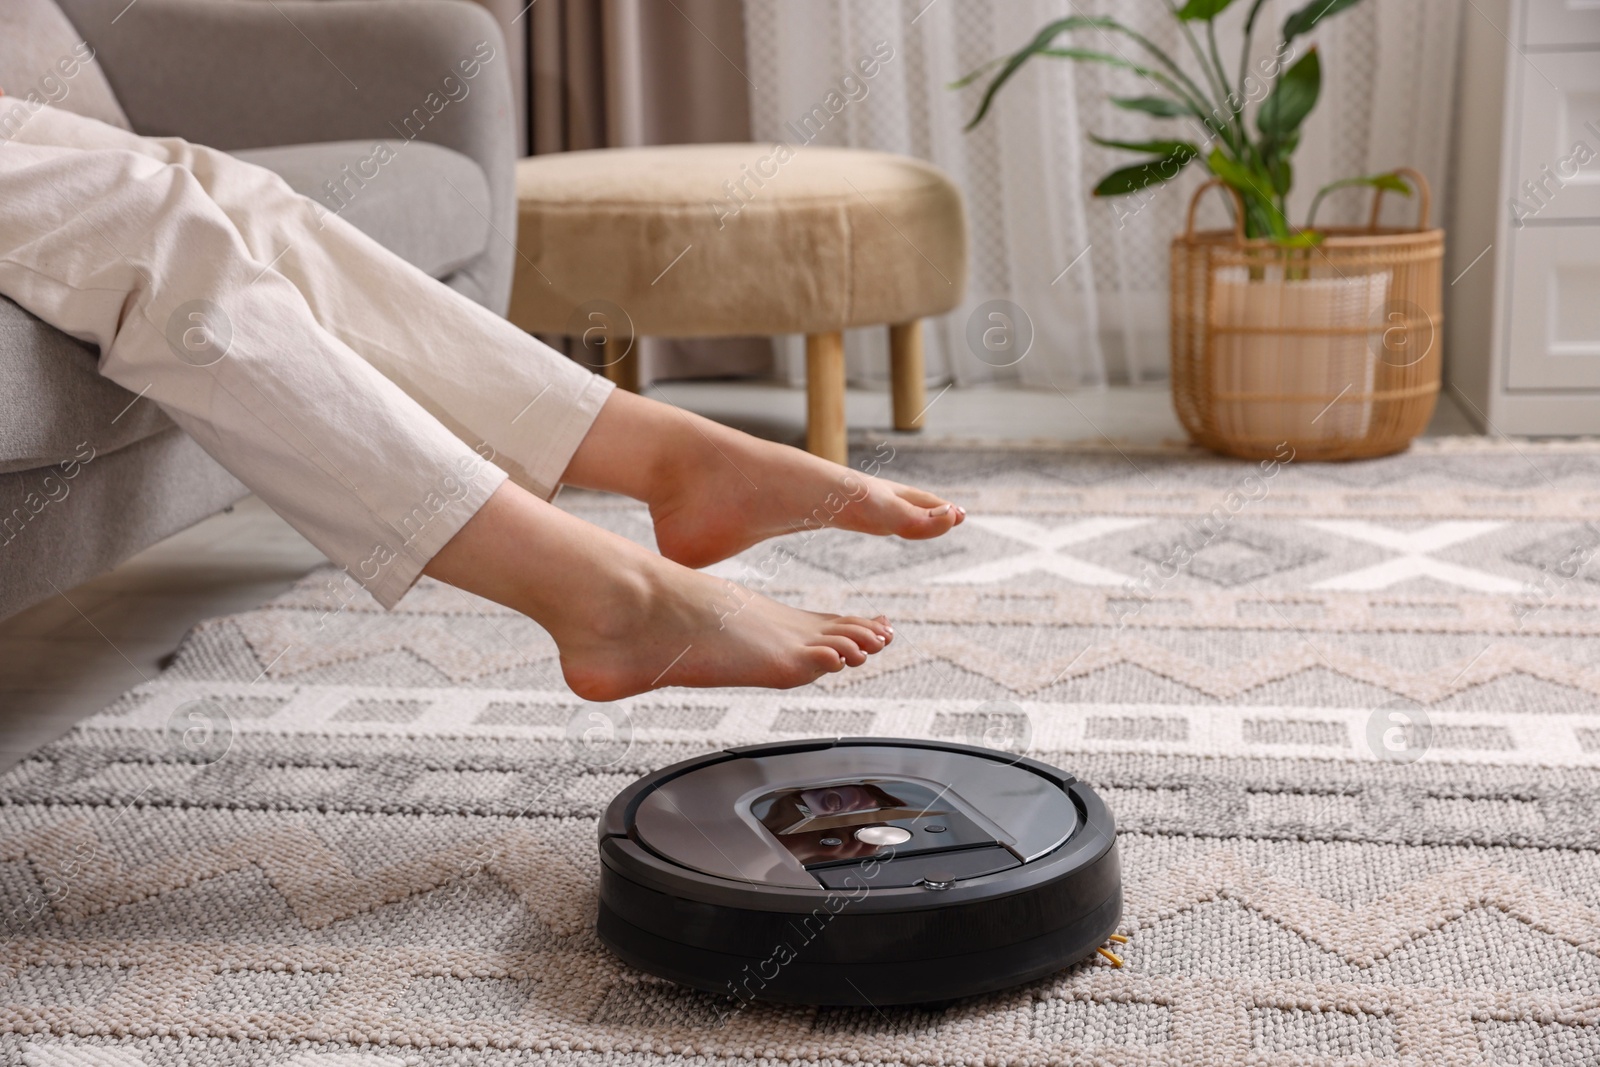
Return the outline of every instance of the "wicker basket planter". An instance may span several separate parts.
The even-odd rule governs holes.
[[[1428,423],[1438,394],[1441,363],[1443,230],[1427,228],[1431,195],[1420,173],[1404,169],[1419,193],[1419,223],[1412,231],[1377,226],[1382,190],[1377,191],[1367,228],[1322,228],[1327,238],[1313,249],[1285,249],[1266,239],[1246,240],[1242,231],[1243,208],[1235,192],[1235,230],[1195,232],[1193,219],[1200,197],[1219,181],[1203,184],[1190,204],[1186,229],[1171,245],[1171,303],[1172,387],[1178,416],[1196,444],[1245,458],[1281,457],[1286,444],[1298,459],[1346,459],[1378,456],[1403,450]]]

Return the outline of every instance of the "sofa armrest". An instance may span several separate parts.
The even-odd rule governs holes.
[[[451,0],[274,0],[270,3],[183,0],[59,0],[92,48],[137,133],[179,137],[225,150],[333,140],[422,140],[458,151],[480,164],[490,187],[492,231],[479,278],[486,304],[502,314],[508,298],[516,216],[514,173],[516,153],[515,111],[508,53],[495,19],[479,5]]]

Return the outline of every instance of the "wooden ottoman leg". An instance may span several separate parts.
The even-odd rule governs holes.
[[[890,326],[890,354],[894,428],[901,431],[921,430],[926,403],[924,356],[921,320]]]
[[[603,369],[606,377],[620,388],[635,393],[640,393],[640,358],[637,351],[629,351],[626,355],[615,361],[606,365]],[[634,348],[638,348],[638,338],[634,338],[632,343]]]
[[[841,464],[847,463],[847,434],[845,414],[845,369],[842,331],[806,335],[807,374],[807,449],[813,454]]]

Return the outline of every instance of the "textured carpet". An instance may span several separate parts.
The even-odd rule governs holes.
[[[325,571],[258,610],[197,626],[169,668],[0,780],[0,1064],[86,1065],[708,1064],[823,1062],[991,1064],[1600,1064],[1600,563],[1600,446],[1499,446],[1446,440],[1380,462],[1259,467],[1174,451],[884,447],[859,453],[898,479],[944,488],[970,508],[969,522],[945,540],[910,545],[827,531],[759,549],[719,570],[806,605],[892,615],[900,640],[868,666],[793,693],[668,691],[630,702],[612,724],[564,692],[549,640],[526,620],[429,583],[387,616]],[[804,1010],[745,1006],[649,980],[612,960],[593,940],[594,819],[607,798],[636,774],[717,745],[783,737],[871,733],[993,741],[1066,765],[1103,792],[1118,818],[1126,882],[1125,968],[1096,959],[1024,989],[929,1009]],[[648,541],[644,512],[609,498],[571,493],[564,505],[609,528]]]

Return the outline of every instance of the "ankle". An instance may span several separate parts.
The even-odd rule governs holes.
[[[727,448],[727,443],[712,445],[726,429],[680,409],[617,389],[610,395],[573,456],[561,480],[565,484],[619,493],[653,505],[683,491],[692,473],[705,470],[706,452],[714,459],[716,447]]]
[[[661,404],[660,411],[665,423],[657,437],[665,443],[650,455],[645,479],[645,495],[639,498],[654,508],[679,501],[720,483],[716,473],[732,474],[742,486],[747,484],[743,476],[733,472],[749,470],[752,461],[749,435],[693,413]]]
[[[622,561],[607,578],[587,609],[589,631],[603,640],[624,640],[635,635],[641,621],[655,618],[667,594],[661,571],[663,561],[652,553],[647,554],[640,549],[639,558]]]
[[[612,642],[627,641],[636,635],[641,621],[653,618],[666,595],[664,579],[658,572],[663,561],[652,553],[638,549],[618,553],[587,568],[576,589],[562,589],[526,613],[554,633],[591,641]]]

